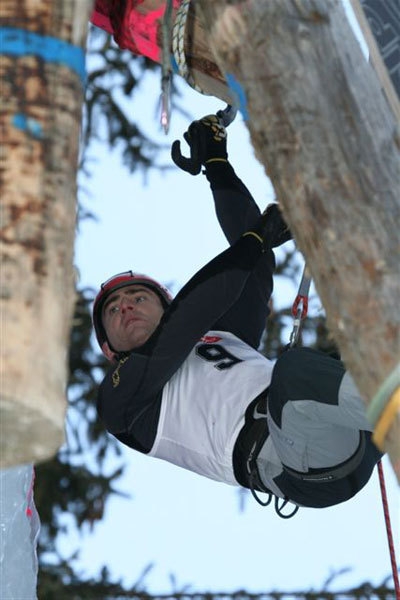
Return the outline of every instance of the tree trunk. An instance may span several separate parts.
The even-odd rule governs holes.
[[[399,123],[382,90],[376,73],[364,57],[348,21],[340,0],[243,0],[228,4],[226,0],[198,0],[218,64],[232,86],[241,91],[239,98],[257,156],[264,165],[300,249],[305,256],[327,315],[329,328],[338,342],[344,361],[354,377],[367,404],[397,365],[400,353],[399,317],[400,271],[399,252],[400,192]],[[400,481],[400,419],[395,417],[385,445]]]
[[[84,52],[90,3],[86,0],[3,0],[1,4],[2,31],[1,51],[2,103],[1,120],[3,149],[1,159],[1,239],[2,287],[1,296],[2,340],[0,414],[1,428],[1,467],[44,460],[55,454],[63,441],[64,419],[66,404],[67,352],[74,297],[73,249],[76,214],[76,178],[79,132],[83,96]]]

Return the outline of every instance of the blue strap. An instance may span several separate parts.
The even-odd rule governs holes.
[[[32,32],[27,30],[10,27],[4,27],[0,29],[0,50],[1,54],[17,57],[28,55],[33,55],[39,57],[47,62],[58,63],[66,66],[76,73],[84,84],[86,76],[85,63],[85,53],[82,48],[71,44],[61,39]]]

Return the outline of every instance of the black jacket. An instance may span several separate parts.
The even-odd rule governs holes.
[[[97,406],[99,415],[109,432],[126,445],[144,453],[151,451],[156,434],[163,387],[181,365],[197,341],[210,329],[229,331],[253,347],[258,348],[269,311],[268,305],[273,286],[272,277],[275,262],[272,251],[264,252],[260,242],[253,236],[240,237],[257,222],[260,212],[250,193],[237,176],[229,163],[216,162],[208,165],[206,172],[213,194],[218,220],[231,247],[224,251],[194,275],[179,293],[165,313],[157,329],[145,344],[131,352],[127,359],[111,369],[100,386]],[[119,385],[114,387],[113,378],[116,368],[119,376]]]

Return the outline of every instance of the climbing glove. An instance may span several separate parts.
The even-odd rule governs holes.
[[[267,206],[267,207],[260,217],[258,221],[252,229],[243,235],[253,235],[258,238],[263,245],[265,249],[275,248],[292,239],[292,235],[285,221],[279,208],[278,204],[274,203]]]
[[[171,155],[173,160],[177,166],[193,175],[199,174],[201,169],[201,165],[205,165],[209,162],[218,161],[227,161],[227,136],[226,131],[219,118],[215,115],[207,115],[200,120],[193,122],[183,136],[190,149],[190,159],[182,155],[179,140],[174,141],[171,148]]]

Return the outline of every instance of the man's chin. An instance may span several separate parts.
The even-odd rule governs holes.
[[[134,350],[140,347],[146,343],[150,336],[150,335],[146,333],[142,336],[135,336],[135,338],[130,341],[129,345],[127,344],[125,350],[122,350],[122,352],[129,352]]]

